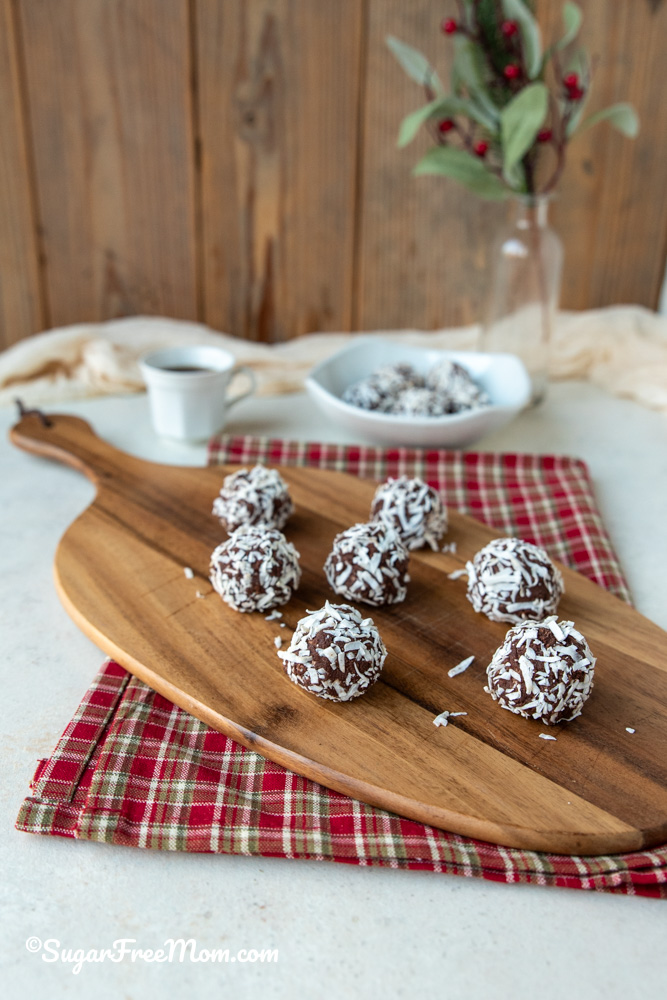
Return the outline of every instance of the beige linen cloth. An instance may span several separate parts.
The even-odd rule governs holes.
[[[229,350],[239,363],[251,366],[257,374],[260,395],[299,391],[310,368],[342,347],[357,334],[311,334],[276,345],[259,344],[218,333],[200,324],[164,318],[139,316],[93,324],[79,324],[50,331],[25,339],[0,354],[0,404],[10,404],[18,395],[29,406],[48,404],[94,396],[142,391],[144,387],[137,360],[145,353],[162,347],[186,344],[216,344]],[[667,412],[667,318],[637,306],[620,306],[575,313],[559,313],[556,325],[549,376],[555,379],[587,379],[614,394],[631,398],[649,407]],[[471,326],[426,332],[409,330],[377,331],[375,335],[410,344],[442,349],[477,349],[480,327]]]

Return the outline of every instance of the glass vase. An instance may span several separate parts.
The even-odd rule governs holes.
[[[512,223],[499,237],[493,252],[487,302],[482,331],[482,350],[490,352],[508,352],[519,356],[528,370],[532,387],[531,404],[537,404],[544,398],[547,380],[549,349],[559,300],[563,255],[562,242],[548,224],[549,195],[531,196],[518,196],[514,199]]]

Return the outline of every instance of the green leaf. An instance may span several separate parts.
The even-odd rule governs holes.
[[[492,133],[497,132],[497,124],[483,112],[479,110],[471,101],[453,96],[437,98],[406,116],[400,126],[398,141],[398,147],[402,148],[412,142],[420,129],[426,122],[432,119],[453,118],[461,115],[472,119]]]
[[[435,147],[426,154],[414,169],[415,175],[427,175],[432,174],[446,176],[462,184],[470,191],[484,198],[495,200],[506,198],[508,191],[500,179],[488,171],[480,158],[474,156],[463,150],[447,147]]]
[[[477,103],[477,94],[473,99],[469,100],[463,98],[459,98],[460,110],[458,113],[467,116],[485,128],[488,133],[493,137],[497,136],[499,132],[499,117],[497,109],[491,103],[492,113],[489,113],[486,108]]]
[[[639,119],[632,105],[625,103],[617,103],[591,115],[584,120],[577,130],[578,134],[602,121],[607,121],[627,137],[634,138],[639,134]]]
[[[515,167],[534,143],[538,132],[544,123],[548,109],[548,91],[546,85],[538,82],[530,85],[519,92],[501,112],[501,132],[503,152],[503,174],[509,179]]]
[[[459,78],[471,90],[484,89],[484,82],[482,64],[478,47],[469,39],[459,35],[455,39],[454,44],[455,48],[454,61]]]
[[[526,180],[525,171],[521,163],[516,163],[512,169],[505,174],[505,179],[508,186],[515,192],[526,192]]]
[[[418,50],[402,42],[393,36],[387,36],[386,41],[389,48],[407,75],[421,86],[431,86],[437,92],[442,94],[444,89],[435,69],[431,66],[427,58]]]
[[[412,142],[422,126],[429,120],[437,116],[445,116],[450,112],[446,112],[442,106],[449,103],[449,99],[445,98],[438,98],[433,101],[407,115],[401,122],[397,144],[400,149]]]
[[[539,74],[542,67],[542,48],[540,27],[524,0],[502,0],[503,8],[506,19],[515,21],[520,25],[524,57],[529,78],[534,80]]]
[[[563,19],[565,30],[564,36],[556,43],[555,48],[559,50],[566,48],[574,39],[578,33],[583,19],[582,13],[579,7],[575,3],[567,1],[563,8]]]
[[[585,50],[580,48],[571,53],[567,62],[565,70],[566,73],[576,73],[583,78],[588,74],[589,68],[589,62],[587,54]]]
[[[484,77],[483,62],[483,56],[478,46],[468,39],[458,36],[455,41],[455,52],[452,73],[454,90],[458,91],[461,84],[465,87],[474,103],[480,112],[486,115],[489,129],[494,130],[500,113],[487,93]]]

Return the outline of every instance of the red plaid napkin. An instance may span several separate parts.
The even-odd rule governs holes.
[[[667,898],[667,848],[613,856],[573,857],[504,848],[444,832],[364,804],[298,776],[248,750],[179,709],[113,662],[105,663],[51,757],[40,762],[16,824],[19,830],[157,849],[291,857],[426,870],[481,877],[497,881],[538,883]],[[418,475],[443,492],[448,505],[482,519],[504,533],[515,533],[545,546],[552,554],[628,600],[627,588],[596,508],[585,464],[565,457],[390,450],[227,437],[211,442],[210,462],[301,464],[338,469],[377,479],[400,474]]]

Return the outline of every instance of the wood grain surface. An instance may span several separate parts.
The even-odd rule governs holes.
[[[29,147],[26,141],[27,124],[25,94],[22,84],[20,59],[23,51],[17,41],[19,36],[10,0],[0,0],[0,146],[0,351],[23,337],[42,328],[48,320],[41,298],[37,220],[35,213],[33,178],[29,161]]]
[[[505,207],[480,201],[446,179],[412,176],[412,168],[427,145],[425,134],[405,150],[395,148],[401,117],[424,102],[419,86],[407,79],[384,43],[389,33],[426,52],[446,81],[453,47],[438,25],[455,7],[451,0],[109,0],[0,0],[0,180],[0,343],[9,344],[46,326],[152,312],[201,321],[237,336],[273,341],[315,330],[443,327],[481,319],[491,241],[506,213]],[[667,3],[648,0],[579,0],[584,14],[581,41],[596,61],[590,112],[622,99],[633,101],[641,120],[640,136],[631,142],[604,124],[573,141],[552,218],[566,246],[562,305],[573,310],[624,302],[657,306],[667,249],[667,192],[661,167],[667,155],[667,104],[662,97],[663,56],[667,40]],[[562,3],[536,0],[537,13],[547,42],[560,35]]]
[[[52,326],[140,313],[196,320],[195,181],[188,10],[182,0],[60,0],[56,4],[39,0],[20,0],[18,12],[25,59],[30,137],[34,157],[42,242],[45,255],[45,289]]]
[[[197,98],[201,160],[204,317],[209,324],[250,340],[281,341],[312,331],[351,329],[354,268],[358,107],[362,6],[355,0],[309,3],[298,0],[198,0],[196,7]]]
[[[667,151],[667,112],[661,86],[655,84],[664,75],[664,54],[667,41],[667,4],[662,0],[618,0],[612,4],[596,0],[577,0],[584,14],[580,40],[592,59],[593,85],[586,115],[620,101],[632,102],[640,117],[640,134],[633,142],[604,124],[579,135],[569,146],[567,164],[552,211],[553,225],[565,244],[562,302],[564,308],[579,309],[618,303],[657,304],[664,277],[667,242],[667,194],[659,165]],[[562,30],[561,5],[547,0],[537,0],[536,7],[546,38],[557,37]],[[647,252],[648,245],[659,249],[653,260]]]
[[[415,552],[411,554],[409,595],[403,605],[370,610],[389,651],[381,679],[364,697],[347,704],[327,703],[299,689],[285,677],[273,640],[279,634],[286,644],[300,616],[333,598],[321,568],[336,532],[366,517],[375,485],[339,473],[283,468],[297,508],[285,531],[300,552],[304,578],[298,592],[283,609],[286,628],[257,614],[238,614],[221,601],[208,582],[209,556],[225,534],[209,511],[227,468],[192,469],[155,465],[125,455],[98,439],[83,420],[57,415],[46,428],[36,416],[25,416],[10,434],[21,448],[71,464],[97,484],[97,498],[64,534],[55,559],[56,584],[63,603],[78,625],[109,655],[176,704],[250,748],[296,772],[372,804],[454,832],[505,845],[565,853],[594,854],[650,847],[667,840],[667,674],[665,633],[626,604],[564,566],[566,591],[558,614],[576,621],[597,657],[595,689],[579,720],[550,729],[557,741],[539,739],[545,727],[502,710],[483,690],[486,666],[508,627],[474,613],[465,596],[465,581],[447,578],[493,536],[488,527],[452,511],[448,541],[456,541],[456,553]],[[464,674],[449,679],[447,670],[471,654],[476,660]],[[468,712],[437,729],[432,719],[444,710]],[[186,579],[183,567],[192,567],[194,579]]]

